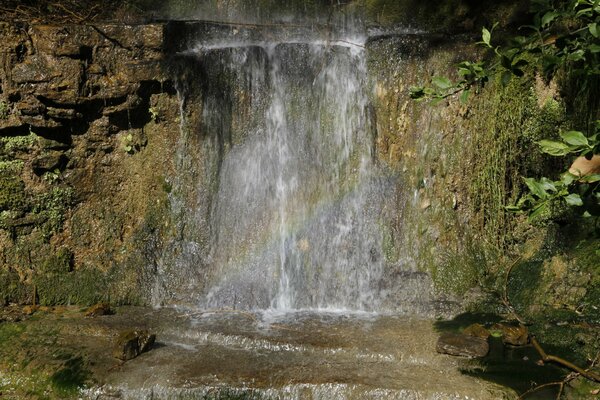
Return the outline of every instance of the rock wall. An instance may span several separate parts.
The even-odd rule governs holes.
[[[560,130],[579,126],[577,114],[569,110],[570,99],[561,89],[559,79],[547,83],[532,68],[521,78],[504,85],[495,77],[483,87],[475,88],[467,103],[462,103],[457,96],[435,105],[409,99],[409,87],[427,84],[432,76],[454,76],[454,65],[464,60],[474,60],[479,57],[470,37],[455,36],[451,38],[433,35],[403,35],[375,39],[368,44],[370,65],[374,87],[373,102],[377,117],[377,157],[401,176],[402,185],[398,189],[397,216],[388,233],[390,238],[386,256],[390,259],[412,264],[413,268],[430,274],[440,295],[472,309],[504,312],[500,299],[507,283],[509,296],[520,312],[542,320],[564,317],[597,319],[600,313],[591,305],[598,302],[598,291],[594,288],[599,276],[593,264],[598,265],[599,240],[590,221],[581,220],[566,207],[556,204],[551,211],[533,221],[506,211],[505,206],[514,204],[526,190],[522,177],[556,177],[573,161],[540,154],[536,141],[547,138],[557,138]],[[506,271],[513,265],[511,278],[506,280]],[[580,114],[598,111],[581,109]]]
[[[192,191],[184,188],[198,183],[200,167],[214,163],[206,157],[219,157],[227,142],[214,131],[194,135],[191,129],[180,129],[180,105],[188,127],[203,126],[201,103],[203,85],[190,82],[185,57],[174,63],[170,54],[181,49],[203,26],[183,23],[135,25],[48,25],[1,23],[0,114],[0,301],[43,304],[88,303],[104,300],[116,303],[147,303],[155,275],[172,280],[174,262],[162,255],[189,251],[202,265],[202,254],[178,242],[178,237],[194,237],[196,244],[205,242],[206,227],[182,223],[181,215],[191,206],[208,208],[211,204],[196,204],[214,191],[215,179]],[[596,242],[578,226],[550,216],[534,225],[503,210],[524,191],[521,176],[551,175],[564,166],[534,151],[536,140],[557,135],[559,128],[572,126],[565,102],[556,85],[543,82],[532,72],[505,87],[493,80],[465,105],[455,98],[434,107],[408,98],[409,86],[426,83],[428,76],[452,74],[452,66],[460,60],[476,58],[471,37],[426,35],[385,35],[368,41],[369,67],[374,90],[372,100],[377,130],[376,157],[399,177],[394,220],[384,224],[386,262],[404,264],[409,269],[432,276],[439,298],[461,303],[497,302],[504,280],[504,271],[520,254],[524,257],[515,270],[514,299],[535,312],[561,306],[571,309],[597,301]],[[188,101],[180,104],[172,77],[187,86]],[[574,240],[585,243],[575,249]],[[181,154],[194,154],[183,160]],[[180,151],[188,147],[199,151]]]
[[[164,70],[166,27],[162,24],[132,26],[114,25],[72,25],[56,26],[14,23],[0,23],[0,144],[0,302],[89,303],[101,300],[116,302],[139,302],[144,268],[151,268],[151,246],[165,225],[169,172],[171,168],[173,145],[179,134],[177,123],[178,104],[173,87]]]

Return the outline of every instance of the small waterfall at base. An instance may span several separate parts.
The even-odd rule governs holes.
[[[178,245],[162,263],[167,265],[161,276],[162,291],[157,296],[161,303],[191,304],[202,308],[269,309],[384,310],[400,299],[392,286],[384,249],[384,232],[394,206],[396,179],[377,164],[374,145],[376,135],[370,103],[365,39],[358,37],[334,41],[318,40],[237,40],[233,39],[198,44],[180,56],[187,59],[186,81],[180,84],[180,94],[186,98],[180,167],[182,175],[174,185],[174,213],[180,215],[181,232]],[[429,298],[430,281],[416,273],[410,292],[399,296]],[[202,155],[190,154],[189,141],[201,141]],[[197,86],[198,96],[190,95],[189,86]],[[189,202],[176,198],[185,192]],[[185,238],[196,235],[200,240]]]

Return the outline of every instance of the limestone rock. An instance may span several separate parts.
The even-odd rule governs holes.
[[[97,304],[92,306],[86,310],[85,315],[87,317],[95,317],[100,316],[109,315],[113,314],[113,311],[108,303],[99,303]]]
[[[490,336],[490,332],[483,326],[480,324],[475,323],[471,325],[463,330],[463,334],[470,336],[486,339]]]
[[[444,333],[439,337],[436,347],[436,351],[439,353],[471,358],[485,357],[489,351],[489,345],[486,339],[481,338],[464,334],[448,333]]]
[[[33,160],[32,166],[34,171],[38,176],[48,171],[52,171],[60,168],[65,165],[67,160],[63,153],[59,151],[50,151],[40,156]]]
[[[131,331],[126,331],[120,334],[116,341],[113,351],[113,356],[123,361],[130,360],[138,356],[142,353],[151,349],[155,341],[156,337],[147,330],[129,330]]]
[[[502,331],[502,340],[504,344],[516,346],[523,346],[527,344],[529,339],[529,335],[528,330],[525,326],[514,326],[502,324],[495,324],[490,330]]]

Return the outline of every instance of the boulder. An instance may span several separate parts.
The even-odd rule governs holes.
[[[527,344],[529,340],[529,336],[528,329],[524,326],[515,326],[503,324],[496,324],[492,326],[491,330],[496,331],[500,331],[502,334],[502,340],[504,344],[516,346],[523,346]]]
[[[485,327],[480,324],[475,323],[471,325],[463,330],[463,334],[470,336],[478,337],[483,339],[487,339],[490,335],[490,333]]]
[[[138,356],[142,353],[150,350],[155,342],[156,336],[147,330],[129,330],[121,333],[116,340],[114,349],[113,350],[113,356],[123,361],[128,361]]]
[[[62,168],[67,162],[67,158],[62,152],[58,151],[49,151],[33,160],[32,166],[34,171],[37,175],[42,175],[44,172],[51,171]]]
[[[476,358],[485,357],[489,351],[489,345],[486,339],[481,338],[464,334],[452,333],[444,333],[439,338],[436,346],[436,350],[438,353],[471,358]]]
[[[86,310],[85,315],[87,317],[91,317],[91,318],[99,316],[110,315],[114,314],[113,310],[111,309],[109,304],[107,303],[99,303],[97,304],[92,306]]]

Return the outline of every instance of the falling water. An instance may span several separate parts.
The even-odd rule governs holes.
[[[184,110],[181,118],[188,121],[182,132],[179,181],[174,184],[173,208],[180,217],[181,231],[177,246],[163,261],[165,268],[160,279],[163,285],[160,301],[192,304],[203,308],[276,309],[383,310],[400,304],[397,290],[390,288],[390,266],[384,254],[384,231],[393,207],[395,182],[376,162],[374,145],[376,136],[369,99],[370,91],[364,35],[331,40],[305,37],[258,38],[232,32],[229,37],[215,36],[197,43],[182,54],[194,75],[179,87],[182,97],[190,97],[185,86],[198,86],[200,94],[196,102],[187,100],[187,114],[198,115],[194,124]],[[429,285],[417,276],[417,284],[409,288],[425,300]],[[201,155],[191,154],[189,141],[200,140]],[[191,204],[176,198],[184,192],[192,199]]]

